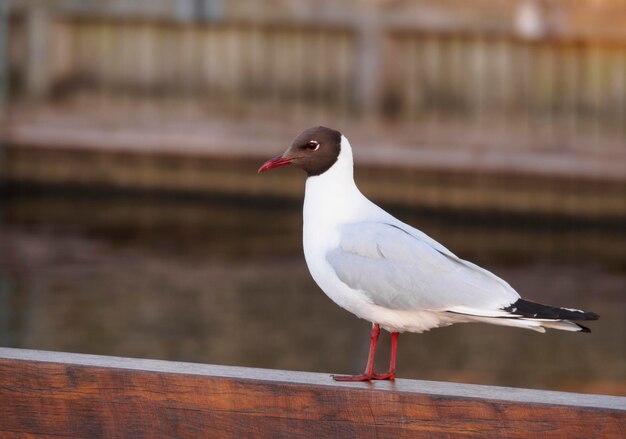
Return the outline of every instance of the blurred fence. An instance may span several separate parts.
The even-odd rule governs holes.
[[[207,104],[215,103],[231,110],[239,104],[270,103],[279,108],[292,103],[348,113],[352,99],[351,81],[354,72],[350,64],[354,49],[353,33],[345,27],[317,25],[273,24],[238,22],[223,22],[207,25],[198,25],[177,22],[137,20],[61,19],[54,22],[48,44],[49,62],[45,88],[51,91],[90,90],[107,94],[127,93],[152,96],[183,96],[204,98]],[[16,47],[22,38],[27,38],[28,22],[15,19],[12,28]],[[14,75],[21,77],[29,77],[21,72],[29,66],[16,54],[12,60]]]
[[[410,119],[430,118],[451,119],[466,118],[493,128],[496,124],[525,125],[557,131],[563,135],[574,136],[580,132],[601,130],[626,139],[626,42],[593,41],[561,38],[532,40],[501,34],[485,35],[462,33],[431,33],[406,31],[393,33],[395,57],[399,61],[389,96],[399,108],[398,112]]]
[[[21,90],[33,95],[62,94],[80,89],[108,95],[135,94],[154,97],[175,95],[197,99],[226,113],[260,106],[270,114],[284,114],[303,109],[352,117],[367,114],[427,125],[439,131],[458,121],[469,139],[502,133],[509,138],[511,128],[536,136],[543,136],[562,147],[580,136],[608,138],[619,145],[626,139],[626,42],[557,38],[525,39],[510,33],[472,33],[462,30],[428,31],[417,29],[398,30],[388,26],[373,33],[365,27],[316,23],[222,22],[194,24],[163,20],[50,17],[46,26],[42,18],[19,16],[11,19],[9,60],[12,78],[26,78]],[[381,44],[364,44],[374,36]],[[381,61],[374,64],[362,61],[366,57]],[[48,54],[42,58],[28,53]]]
[[[345,108],[350,100],[349,81],[351,77],[349,58],[352,52],[352,40],[350,30],[338,28],[281,26],[241,23],[225,23],[209,26],[186,26],[169,23],[146,23],[93,22],[80,20],[63,23],[67,44],[71,44],[64,66],[58,66],[66,81],[77,75],[82,83],[112,91],[125,89],[157,94],[164,93],[200,94],[217,100],[243,101],[298,102]]]

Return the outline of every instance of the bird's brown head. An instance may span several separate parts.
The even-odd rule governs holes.
[[[265,162],[258,170],[259,173],[278,167],[292,164],[304,170],[308,176],[317,176],[327,171],[338,159],[341,148],[341,133],[333,129],[321,126],[317,126],[308,129],[299,134],[294,140],[291,145],[284,153]]]

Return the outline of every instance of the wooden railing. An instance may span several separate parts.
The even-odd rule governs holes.
[[[394,382],[358,383],[336,383],[326,374],[257,369],[0,348],[0,436],[5,437],[123,437],[334,437],[488,437],[595,438],[626,437],[626,397],[617,397],[398,379]]]

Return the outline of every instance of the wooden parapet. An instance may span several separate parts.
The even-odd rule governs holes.
[[[0,348],[0,437],[7,437],[129,437],[239,437],[351,437],[508,437],[575,438],[626,437],[626,397],[618,397],[398,379],[394,382],[358,383],[336,383],[326,374],[269,370],[14,349]]]

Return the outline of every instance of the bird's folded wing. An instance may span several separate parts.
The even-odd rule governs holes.
[[[467,309],[495,311],[516,301],[520,297],[506,282],[486,270],[459,258],[440,244],[418,230],[401,223],[367,222],[344,225],[341,229],[339,245],[327,253],[327,259],[339,278],[350,287],[360,291],[378,305],[392,309],[413,310],[444,310]]]

